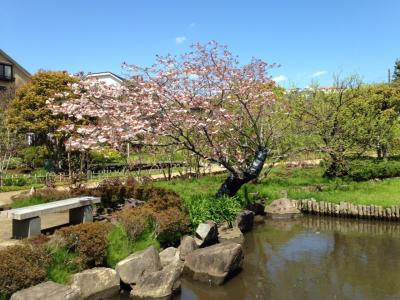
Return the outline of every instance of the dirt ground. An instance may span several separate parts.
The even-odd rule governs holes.
[[[61,225],[68,224],[69,220],[69,212],[61,212],[57,213],[48,214],[41,216],[42,230],[47,229]],[[4,216],[0,214],[0,248],[5,245],[9,244],[11,240],[12,241],[16,241],[11,239],[11,231],[12,233],[11,224],[11,220],[9,220]]]

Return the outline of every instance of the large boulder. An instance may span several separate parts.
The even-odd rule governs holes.
[[[129,285],[136,284],[143,274],[154,272],[162,269],[160,258],[157,250],[152,246],[144,250],[134,253],[118,263],[115,268],[122,282]]]
[[[286,198],[282,198],[280,199],[274,200],[270,205],[266,206],[265,211],[267,215],[267,217],[274,219],[288,219],[301,217],[302,215],[301,211],[292,203],[292,201]]]
[[[197,244],[201,247],[205,247],[214,244],[218,242],[218,229],[217,224],[213,221],[210,221],[210,220],[203,223],[200,223],[197,228],[195,234],[196,239],[195,239]]]
[[[162,267],[164,267],[174,262],[179,261],[180,258],[179,255],[180,254],[178,249],[174,247],[168,247],[159,253],[161,263]]]
[[[241,244],[227,242],[229,243],[221,243],[208,247],[199,249],[187,255],[185,262],[184,273],[186,274],[195,280],[220,285],[240,270],[243,259],[243,252]]]
[[[195,240],[190,236],[184,236],[178,249],[179,249],[179,256],[181,260],[185,260],[186,256],[190,253],[199,248]]]
[[[239,228],[235,226],[231,228],[227,226],[225,227],[226,226],[222,227],[219,227],[219,234],[218,239],[219,237],[219,242],[230,242],[237,243],[243,245],[244,241],[244,236],[243,234]]]
[[[81,300],[82,298],[81,294],[78,291],[71,288],[51,281],[48,281],[29,288],[21,290],[17,292],[12,295],[10,300],[28,300],[26,299],[33,300]]]
[[[179,260],[168,265],[160,271],[149,273],[143,276],[139,281],[133,288],[131,292],[131,296],[135,298],[144,298],[149,299],[156,298],[169,299],[174,294],[180,290],[181,284],[179,279],[183,270],[183,262]]]
[[[72,279],[71,288],[78,291],[82,295],[83,299],[101,299],[114,296],[118,294],[120,287],[120,279],[115,270],[108,268],[101,267],[97,268],[89,269],[79,273],[73,275]]]
[[[254,212],[253,212],[249,210],[244,210],[239,213],[238,214],[235,221],[235,225],[243,232],[247,232],[251,230],[253,226],[254,222],[254,216],[255,216]]]

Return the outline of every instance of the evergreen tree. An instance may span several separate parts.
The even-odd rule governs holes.
[[[397,59],[395,62],[395,64],[393,74],[393,81],[400,82],[400,59]]]

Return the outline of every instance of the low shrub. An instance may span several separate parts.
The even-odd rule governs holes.
[[[136,240],[145,230],[149,228],[149,222],[154,224],[154,234],[157,240],[164,246],[176,244],[180,239],[181,235],[189,231],[189,221],[188,216],[181,199],[176,193],[164,189],[147,186],[137,186],[132,193],[135,198],[146,202],[137,208],[125,209],[116,215],[120,222],[126,229],[132,240]]]
[[[123,183],[119,178],[115,178],[111,179],[107,179],[101,182],[96,190],[101,198],[101,206],[109,208],[116,208],[120,204],[124,203],[126,196],[126,188]]]
[[[146,229],[148,225],[150,214],[149,210],[143,206],[136,208],[131,208],[123,210],[117,214],[117,220],[123,225],[127,232],[129,236],[132,240],[136,240]]]
[[[198,224],[207,220],[212,220],[218,223],[228,222],[231,226],[235,219],[238,212],[242,209],[242,205],[238,198],[239,197],[229,197],[225,196],[221,197],[216,197],[204,195],[195,196],[186,201],[186,206],[187,206],[192,227],[195,228],[199,225]]]
[[[90,156],[91,162],[95,164],[118,163],[122,163],[126,162],[126,160],[124,156],[118,151],[114,149],[110,148],[102,148],[104,149],[95,150],[91,150],[89,154]]]
[[[78,253],[83,265],[88,266],[86,267],[100,266],[105,264],[107,253],[107,237],[111,227],[109,223],[93,222],[95,223],[87,223],[66,227],[59,230],[56,232],[65,239],[66,247],[69,251],[77,252]]]
[[[30,245],[19,245],[17,246],[13,246],[0,250],[0,294],[4,297],[8,297],[13,293],[17,291],[37,284],[43,281],[46,277],[46,270],[50,263],[50,258],[45,248],[43,247],[33,247]]]
[[[14,157],[10,158],[8,166],[9,169],[18,169],[22,168],[24,164],[23,165],[23,160],[19,157]]]
[[[47,146],[32,146],[25,148],[23,151],[23,162],[31,168],[34,169],[39,167],[43,167],[44,165],[45,158],[48,157],[49,153],[47,148],[45,147]]]
[[[18,176],[14,177],[9,177],[3,178],[3,185],[6,186],[24,186],[28,184],[28,180],[25,178],[20,176],[16,177]]]
[[[363,181],[377,178],[380,179],[387,178],[396,177],[400,176],[400,161],[396,160],[380,160],[365,159],[361,160],[351,160],[349,164],[349,170],[347,176],[351,179],[355,181]]]
[[[172,207],[167,209],[153,214],[153,218],[155,219],[156,227],[155,231],[157,240],[164,246],[173,246],[177,244],[180,240],[183,235],[189,231],[189,227],[190,223],[187,214],[183,212],[183,211],[176,207]]]
[[[133,195],[135,198],[144,201],[146,201],[146,205],[153,211],[158,212],[169,208],[174,207],[182,208],[182,201],[179,195],[173,191],[161,188],[150,186],[143,186],[138,188],[137,187]]]

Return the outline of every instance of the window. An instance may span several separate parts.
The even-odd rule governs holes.
[[[0,80],[4,80],[11,81],[13,80],[13,72],[12,65],[1,63],[0,64]]]

